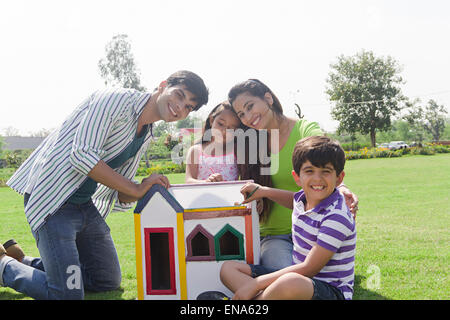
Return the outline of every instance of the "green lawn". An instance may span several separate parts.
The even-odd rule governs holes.
[[[357,222],[358,237],[357,244],[355,287],[354,299],[450,299],[450,284],[448,271],[450,263],[450,200],[450,154],[437,154],[433,156],[404,156],[400,158],[391,158],[347,161],[345,182],[358,196],[360,201]],[[133,299],[137,298],[135,267],[133,218],[131,209],[128,213],[113,213],[108,216],[107,221],[111,228],[122,267],[123,280],[120,290],[100,294],[86,293],[86,299]],[[18,241],[29,255],[39,255],[23,213],[23,198],[8,188],[0,188],[0,241],[4,242],[13,237]],[[0,288],[0,299],[30,299],[8,288]],[[167,175],[172,184],[184,182],[184,174]]]

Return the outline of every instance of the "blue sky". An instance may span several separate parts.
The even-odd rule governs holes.
[[[150,90],[171,73],[180,69],[192,70],[203,78],[210,90],[210,102],[198,114],[203,117],[219,102],[225,99],[229,88],[237,82],[250,78],[258,78],[271,87],[282,103],[286,114],[295,118],[294,102],[299,103],[306,118],[318,122],[326,131],[334,130],[338,124],[329,115],[331,106],[325,93],[326,79],[331,66],[340,54],[353,55],[363,49],[372,51],[379,56],[393,56],[403,67],[402,75],[406,82],[402,92],[411,97],[419,97],[424,101],[433,99],[450,109],[450,45],[447,39],[450,34],[450,2],[444,0],[414,1],[397,0],[391,1],[270,1],[216,0],[170,1],[99,1],[46,1],[17,0],[0,2],[0,38],[2,42],[0,53],[0,87],[2,92],[0,130],[13,126],[22,134],[57,127],[72,110],[90,93],[104,85],[98,71],[97,62],[103,57],[105,44],[117,33],[127,33],[131,41],[132,50],[141,73],[141,82]]]

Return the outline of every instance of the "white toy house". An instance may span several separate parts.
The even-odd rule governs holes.
[[[226,260],[237,260],[255,264],[259,263],[260,248],[259,233],[259,221],[254,201],[249,207],[233,205],[243,199],[240,189],[247,181],[171,185],[168,191],[160,185],[154,185],[138,203],[134,211],[138,292],[138,300],[150,299],[193,300],[202,292],[214,290],[232,294],[220,281],[219,274],[222,263]]]

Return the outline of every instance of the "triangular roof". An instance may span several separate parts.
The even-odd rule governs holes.
[[[144,196],[144,197],[139,200],[134,211],[134,213],[141,213],[141,212],[156,192],[160,193],[172,207],[175,211],[176,212],[184,212],[184,209],[174,197],[168,192],[166,188],[159,184],[154,184],[150,189]]]

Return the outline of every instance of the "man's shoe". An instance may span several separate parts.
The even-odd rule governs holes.
[[[195,299],[198,300],[230,300],[230,298],[221,292],[217,291],[207,291],[202,293]]]
[[[3,245],[0,244],[0,259],[2,259],[7,253]]]
[[[24,252],[14,239],[11,239],[4,243],[2,247],[6,250],[6,254],[11,257],[21,262],[25,256]]]

